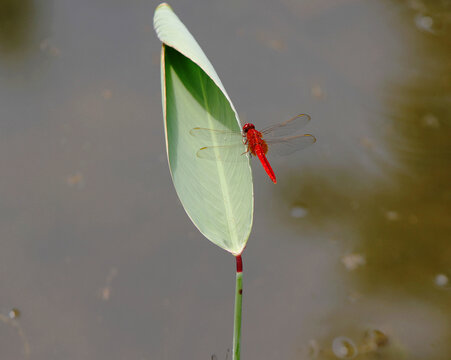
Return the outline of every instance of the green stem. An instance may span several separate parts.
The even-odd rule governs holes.
[[[242,262],[241,255],[237,255],[236,258],[237,267],[236,278],[235,308],[234,311],[234,323],[233,346],[233,360],[240,360],[240,346],[241,330],[242,308]]]

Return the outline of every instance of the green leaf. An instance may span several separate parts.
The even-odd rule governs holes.
[[[164,3],[157,7],[154,18],[154,26],[159,38],[163,43],[161,65],[161,80],[167,151],[169,164],[174,185],[185,211],[202,234],[215,244],[235,255],[240,254],[243,250],[251,231],[253,216],[253,188],[251,170],[245,146],[214,148],[213,152],[223,161],[213,161],[200,158],[196,154],[201,147],[226,145],[224,137],[214,132],[201,138],[192,135],[190,131],[196,127],[218,130],[227,130],[240,131],[241,127],[236,111],[213,67],[193,37],[168,5]]]

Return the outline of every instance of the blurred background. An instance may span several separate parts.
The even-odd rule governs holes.
[[[259,164],[253,164],[255,187],[255,214],[253,231],[244,254],[244,285],[242,359],[451,359],[451,0],[335,0],[227,1],[175,0],[169,3],[199,42],[221,78],[242,120],[262,127],[306,112],[313,117],[305,131],[317,136],[317,144],[288,158],[269,158],[280,181],[274,186]],[[161,108],[159,59],[161,46],[152,28],[155,1],[67,1],[0,0],[0,359],[111,359],[231,359],[235,274],[234,258],[202,237],[184,213],[172,185],[166,159]]]

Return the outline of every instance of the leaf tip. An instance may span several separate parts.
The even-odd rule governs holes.
[[[154,28],[157,33],[158,38],[164,43],[165,42],[161,36],[162,28],[164,29],[167,22],[167,17],[171,18],[175,15],[170,5],[164,2],[164,3],[159,4],[156,8],[154,13],[153,24]]]
[[[157,10],[161,8],[166,7],[170,9],[171,11],[172,9],[172,8],[168,3],[162,2],[164,3],[159,4],[156,9]]]

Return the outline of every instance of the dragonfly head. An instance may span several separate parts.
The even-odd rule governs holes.
[[[243,127],[243,132],[246,133],[250,130],[253,129],[255,129],[255,126],[254,125],[250,123],[246,123]]]

